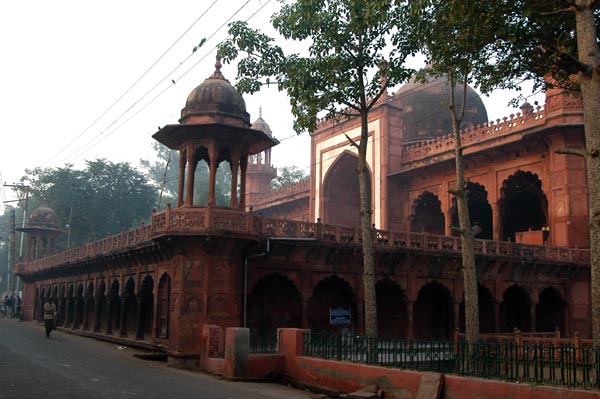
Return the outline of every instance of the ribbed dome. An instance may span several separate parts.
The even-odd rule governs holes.
[[[220,60],[217,59],[215,72],[201,84],[194,89],[188,96],[185,107],[182,109],[181,118],[183,124],[187,118],[196,116],[201,117],[205,116],[214,117],[213,122],[220,122],[221,117],[231,120],[232,118],[243,122],[246,126],[250,125],[249,115],[246,111],[245,102],[243,98],[222,74],[220,70],[221,66]]]
[[[441,77],[430,80],[426,83],[419,83],[412,81],[404,85],[394,96],[394,102],[402,108],[402,112],[404,144],[408,144],[449,134],[453,131],[451,116],[447,107],[450,97],[450,89],[446,77]],[[468,86],[467,93],[467,105],[461,129],[465,129],[482,124],[488,121],[486,108],[476,91]],[[457,86],[455,93],[455,108],[460,109],[462,102],[462,90]]]
[[[272,137],[272,132],[269,125],[262,118],[262,116],[258,116],[260,117],[252,124],[251,128],[253,129],[262,131],[270,137]]]
[[[29,221],[29,227],[40,227],[58,229],[58,218],[54,210],[46,205],[42,205],[37,208],[30,214]]]

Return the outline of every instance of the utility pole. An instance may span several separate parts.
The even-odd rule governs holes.
[[[22,228],[25,228],[26,218],[27,218],[28,202],[29,192],[30,186],[26,185],[12,183],[14,184],[4,184],[4,187],[11,187],[14,191],[21,190],[25,190],[24,206],[22,203],[23,214]],[[12,222],[11,239],[10,241],[11,245],[9,253],[12,251],[12,264],[9,259],[9,269],[11,264],[13,272],[16,261],[15,222],[14,208],[12,214]],[[15,276],[11,281],[10,291],[14,293],[16,288],[16,296],[19,296],[19,279]],[[21,232],[20,239],[19,262],[23,261],[24,232]],[[21,202],[22,198],[18,196],[19,200],[17,201]]]
[[[15,239],[16,233],[16,228],[15,211],[14,207],[11,211],[11,226],[9,242],[9,252],[8,267],[9,271],[8,275],[9,283],[9,294],[12,299],[13,309],[9,309],[11,317],[14,312],[13,310],[15,307],[16,297],[14,296],[15,288],[15,279],[12,275],[14,271],[15,260],[16,250],[16,243]]]

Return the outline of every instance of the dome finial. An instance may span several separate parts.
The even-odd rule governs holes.
[[[212,78],[216,78],[226,80],[221,72],[222,63],[221,62],[221,57],[217,55],[216,60],[215,67],[215,71],[211,77]]]
[[[259,118],[262,118],[262,106],[260,106],[259,109]]]

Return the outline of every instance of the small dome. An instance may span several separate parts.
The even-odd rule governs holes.
[[[215,72],[201,84],[194,89],[188,96],[185,107],[182,109],[181,118],[182,124],[187,119],[191,117],[209,117],[207,123],[217,123],[233,119],[243,122],[246,126],[250,125],[249,113],[247,113],[244,99],[221,73],[221,61],[217,59]]]
[[[252,124],[251,128],[257,130],[261,131],[266,134],[270,137],[272,137],[272,132],[269,125],[266,123],[262,117],[262,111],[260,111],[259,118]]]
[[[403,134],[405,145],[416,142],[446,135],[453,132],[452,120],[447,105],[449,101],[450,90],[447,78],[439,77],[424,83],[412,81],[406,84],[394,95],[393,100],[402,108]],[[462,129],[468,128],[482,124],[488,121],[486,108],[476,91],[468,86],[467,91],[467,105],[462,125]],[[455,106],[460,109],[462,102],[462,93],[458,86],[455,92]]]
[[[30,214],[29,221],[29,227],[40,227],[58,229],[58,218],[54,210],[46,205],[42,205],[37,208]]]

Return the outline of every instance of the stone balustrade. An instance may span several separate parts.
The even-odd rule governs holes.
[[[164,210],[152,213],[151,224],[121,233],[24,264],[17,264],[16,273],[27,273],[65,264],[82,261],[91,258],[129,250],[138,246],[151,245],[153,238],[166,235],[250,235],[264,239],[272,237],[299,238],[311,238],[324,243],[350,244],[359,245],[363,242],[360,228],[345,227],[316,223],[269,218],[228,208],[210,207],[190,207],[172,208],[168,207]],[[486,240],[476,240],[474,253],[484,256],[491,256],[524,261],[537,261],[579,264],[590,264],[590,251],[586,249],[533,245],[502,241]],[[461,254],[461,241],[459,237],[408,232],[396,232],[374,229],[375,246],[377,250],[408,250],[427,253]]]
[[[533,113],[524,115],[520,113],[512,114],[508,117],[485,123],[485,124],[461,131],[461,139],[463,147],[474,143],[478,143],[498,138],[516,132],[521,132],[526,129],[542,126],[546,123],[546,111],[543,107],[538,106]],[[449,132],[446,135],[436,138],[406,146],[403,152],[403,162],[408,163],[428,157],[454,151],[455,147],[454,133]]]

